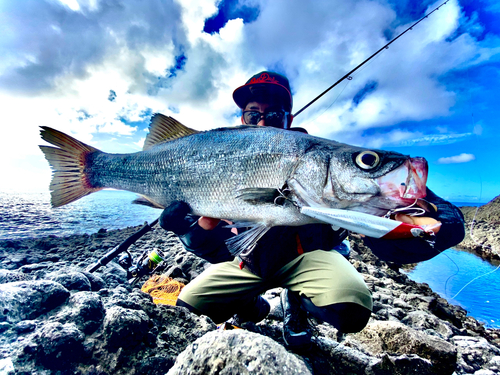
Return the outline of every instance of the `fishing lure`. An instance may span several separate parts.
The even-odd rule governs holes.
[[[421,226],[405,223],[387,218],[354,211],[319,207],[302,207],[301,213],[330,224],[335,227],[334,229],[342,228],[374,238],[389,239],[420,238],[432,240],[435,235],[433,229],[441,224],[426,226]]]

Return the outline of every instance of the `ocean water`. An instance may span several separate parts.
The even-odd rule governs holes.
[[[85,197],[69,205],[55,209],[51,208],[49,192],[27,193],[0,193],[0,240],[5,239],[39,238],[49,235],[63,236],[72,234],[95,233],[101,228],[116,229],[150,223],[160,215],[160,210],[130,203],[138,196],[133,193],[111,190],[104,190]],[[500,270],[476,280],[462,291],[456,298],[451,299],[462,287],[475,277],[491,272],[496,267],[476,256],[465,252],[450,249],[430,260],[419,264],[408,276],[416,281],[428,283],[433,290],[454,303],[462,306],[475,318],[486,323],[487,327],[500,328]],[[456,202],[458,206],[473,206],[481,204],[466,202]]]
[[[145,220],[150,223],[161,214],[160,210],[130,203],[138,196],[134,193],[111,190],[103,190],[85,197],[71,204],[58,208],[51,208],[49,192],[29,193],[0,193],[0,239],[8,239],[37,238],[49,235],[63,236],[72,234],[95,233],[101,228],[112,229],[117,229],[144,224]]]
[[[459,207],[466,206],[472,207],[476,207],[484,205],[489,202],[452,202],[455,206]]]
[[[451,303],[457,304],[466,309],[469,315],[484,323],[486,327],[500,329],[500,267],[483,260],[474,254],[452,248],[427,261],[419,263],[408,275],[414,281],[428,284],[433,290]]]

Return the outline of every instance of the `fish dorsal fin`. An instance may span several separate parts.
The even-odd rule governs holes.
[[[153,115],[149,128],[149,133],[146,138],[143,148],[143,150],[147,150],[157,144],[161,143],[193,134],[199,133],[199,131],[189,128],[173,118],[159,113]]]

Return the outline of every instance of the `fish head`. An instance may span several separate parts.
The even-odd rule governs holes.
[[[339,150],[331,155],[329,165],[326,182],[322,193],[321,204],[334,208],[348,209],[382,216],[392,209],[411,205],[415,200],[426,196],[426,185],[428,169],[426,159],[418,157],[414,158],[395,152],[357,148],[344,144]]]

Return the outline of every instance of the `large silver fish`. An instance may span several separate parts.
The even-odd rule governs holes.
[[[392,209],[408,205],[426,195],[427,163],[424,158],[414,158],[393,152],[360,148],[296,132],[267,127],[245,126],[199,132],[184,126],[172,118],[157,114],[153,118],[143,151],[129,154],[110,154],[102,152],[54,129],[42,127],[42,139],[58,147],[40,146],[53,170],[53,178],[50,186],[53,207],[59,207],[103,188],[113,188],[139,193],[152,205],[162,209],[177,199],[188,203],[195,215],[219,218],[254,226],[253,230],[244,233],[243,237],[231,242],[231,249],[235,254],[253,245],[271,226],[295,226],[313,223],[319,221],[300,212],[301,207],[325,207],[358,211],[380,216]]]

